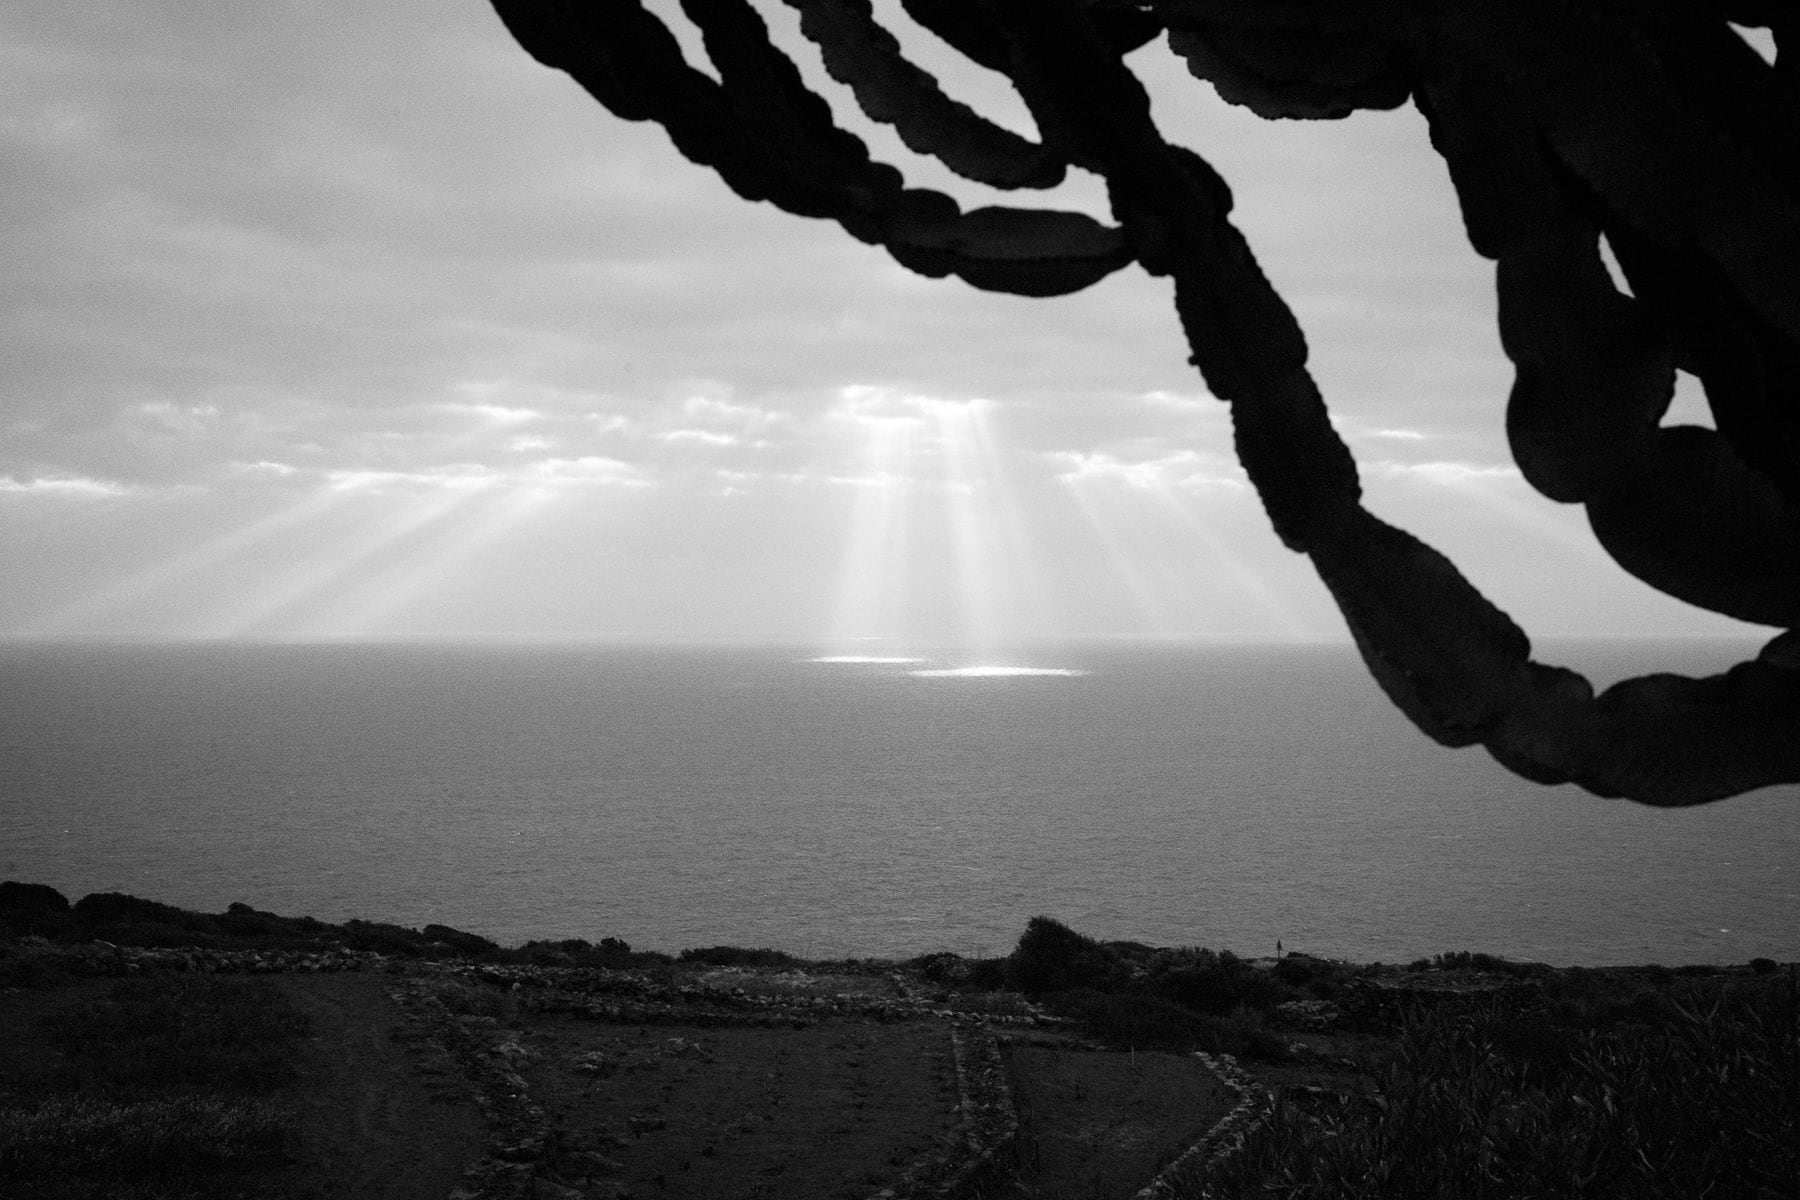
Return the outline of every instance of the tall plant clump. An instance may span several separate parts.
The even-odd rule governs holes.
[[[1374,1094],[1309,1109],[1287,1099],[1210,1178],[1187,1180],[1188,1194],[1359,1197],[1375,1195],[1442,1196],[1770,1196],[1790,1194],[1800,1159],[1800,1016],[1787,980],[1742,992],[1696,993],[1673,1004],[1668,1021],[1558,1030],[1548,1039],[1530,1016],[1499,1005],[1462,1016],[1433,1011],[1416,1015],[1402,1032],[1399,1055]]]
[[[684,156],[717,172],[740,196],[836,223],[915,272],[1031,297],[1073,293],[1132,263],[1171,282],[1175,312],[1207,389],[1231,407],[1237,452],[1282,542],[1309,558],[1336,601],[1375,680],[1421,730],[1447,746],[1480,745],[1522,777],[1660,805],[1694,804],[1800,777],[1800,370],[1800,122],[1792,8],[1751,0],[898,0],[907,15],[971,61],[1007,77],[1037,123],[1037,141],[1006,130],[946,96],[879,22],[869,0],[787,0],[830,71],[872,119],[893,125],[907,146],[991,188],[1055,188],[1076,167],[1106,180],[1113,224],[1075,212],[993,206],[966,211],[948,195],[913,187],[836,123],[828,103],[808,88],[748,0],[681,0],[718,77],[690,66],[670,30],[635,0],[493,0],[508,29],[537,60],[568,73],[618,117],[659,122]],[[1436,551],[1362,508],[1356,462],[1329,422],[1298,323],[1231,222],[1231,189],[1199,153],[1165,139],[1125,55],[1159,39],[1226,99],[1268,118],[1326,119],[1415,102],[1450,170],[1473,249],[1496,262],[1501,340],[1517,371],[1505,424],[1522,475],[1550,499],[1584,505],[1599,542],[1625,571],[1693,605],[1787,632],[1728,673],[1699,680],[1657,673],[1596,692],[1580,674],[1533,661],[1528,637]],[[1701,378],[1718,428],[1663,427],[1677,367]],[[1772,27],[1783,53],[1769,66],[1726,23]],[[1631,288],[1617,289],[1600,253],[1603,235]]]

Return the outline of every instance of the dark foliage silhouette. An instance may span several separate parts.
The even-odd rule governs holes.
[[[684,156],[717,172],[740,196],[836,223],[916,272],[1032,297],[1072,293],[1131,263],[1172,281],[1174,309],[1207,389],[1231,407],[1238,455],[1283,543],[1312,559],[1380,687],[1423,731],[1446,746],[1480,745],[1522,777],[1660,805],[1693,804],[1800,777],[1800,369],[1800,20],[1789,5],[1735,0],[899,0],[907,15],[973,62],[1005,74],[1031,111],[1041,140],[1020,138],[948,98],[878,22],[869,0],[788,0],[830,71],[870,116],[963,176],[1000,189],[1055,187],[1073,166],[1105,178],[1116,225],[1071,212],[960,205],[945,194],[913,188],[836,122],[745,0],[681,0],[719,79],[689,66],[669,29],[635,0],[494,0],[510,32],[541,63],[567,72],[618,117],[661,123]],[[1359,109],[1418,105],[1455,184],[1471,246],[1496,263],[1501,340],[1517,371],[1505,425],[1523,476],[1551,500],[1584,505],[1598,541],[1625,571],[1690,604],[1782,631],[1756,659],[1704,680],[1656,673],[1596,692],[1578,673],[1533,661],[1528,637],[1436,551],[1362,508],[1356,463],[1329,423],[1300,328],[1231,222],[1231,190],[1199,154],[1164,139],[1124,55],[1159,39],[1227,100],[1267,118],[1337,118]],[[1663,425],[1678,368],[1700,377],[1718,429]],[[1771,27],[1781,52],[1770,67],[1727,24]],[[1631,289],[1615,287],[1600,250],[1609,244]]]

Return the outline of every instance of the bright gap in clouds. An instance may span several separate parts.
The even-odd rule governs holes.
[[[991,655],[1003,644],[1044,629],[1044,585],[990,419],[992,404],[982,399],[950,400],[861,385],[841,389],[826,418],[857,473],[831,480],[851,493],[835,610],[827,638],[839,660],[871,642],[897,645],[947,639],[974,656]]]

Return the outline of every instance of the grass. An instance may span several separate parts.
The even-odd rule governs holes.
[[[66,1057],[71,1084],[85,1088],[164,1091],[184,1087],[263,1094],[291,1082],[295,1075],[290,1043],[309,1032],[307,1020],[274,989],[259,981],[202,976],[172,975],[124,982],[112,988],[105,998],[53,1012],[42,1021],[47,1040]]]
[[[281,1153],[287,1133],[284,1113],[266,1102],[183,1095],[129,1102],[105,1101],[77,1095],[49,1099],[33,1109],[0,1110],[0,1179],[28,1179],[62,1175],[169,1176],[242,1167]]]
[[[1209,1178],[1187,1180],[1185,1195],[1342,1198],[1371,1196],[1502,1198],[1559,1195],[1608,1197],[1787,1196],[1800,1172],[1800,1010],[1791,980],[1708,983],[1670,989],[1667,1018],[1653,1025],[1623,1019],[1609,1028],[1562,1024],[1547,1009],[1534,1012],[1494,1003],[1464,1014],[1421,1010],[1400,1031],[1397,1053],[1375,1095],[1316,1104],[1281,1098],[1269,1120]]]
[[[847,974],[911,973],[920,992],[950,1008],[1014,1015],[1027,1011],[1017,992],[1067,1019],[1078,1036],[1123,1051],[1225,1051],[1240,1057],[1277,1093],[1275,1108],[1233,1157],[1181,1182],[1187,1197],[1257,1195],[1270,1197],[1787,1196],[1800,1173],[1800,986],[1790,966],[1553,968],[1459,950],[1398,967],[1295,956],[1249,961],[1222,950],[1097,941],[1039,916],[1008,957],[971,960],[939,953],[905,963],[838,963]],[[34,936],[0,941],[0,988],[61,989],[89,998],[19,1025],[18,1074],[0,1079],[0,1196],[48,1200],[101,1195],[139,1200],[179,1196],[285,1196],[283,1155],[294,1139],[290,1118],[280,1107],[307,1023],[265,979],[151,972],[103,991],[67,976]],[[711,946],[669,956],[635,951],[619,940],[537,942],[509,951],[444,926],[415,931],[364,921],[333,927],[237,907],[211,918],[121,896],[88,897],[75,906],[27,885],[0,885],[0,930],[141,945],[270,943],[261,949],[381,945],[396,956],[631,968],[659,986],[680,986],[704,967],[824,970],[774,950]],[[520,1018],[518,997],[495,988],[433,985],[452,1012],[508,1023]]]
[[[0,1193],[36,1197],[242,1194],[247,1173],[279,1165],[293,1140],[293,1117],[270,1097],[295,1079],[295,1042],[309,1032],[307,1019],[267,982],[172,974],[122,982],[98,998],[52,1011],[39,1020],[35,1033],[62,1055],[57,1070],[28,1089],[16,1090],[0,1104]]]

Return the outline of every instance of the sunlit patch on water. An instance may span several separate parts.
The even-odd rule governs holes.
[[[954,668],[914,670],[908,673],[916,677],[943,678],[1003,677],[1020,676],[1061,676],[1066,677],[1087,675],[1088,671],[1077,669],[987,665],[978,665]]]

